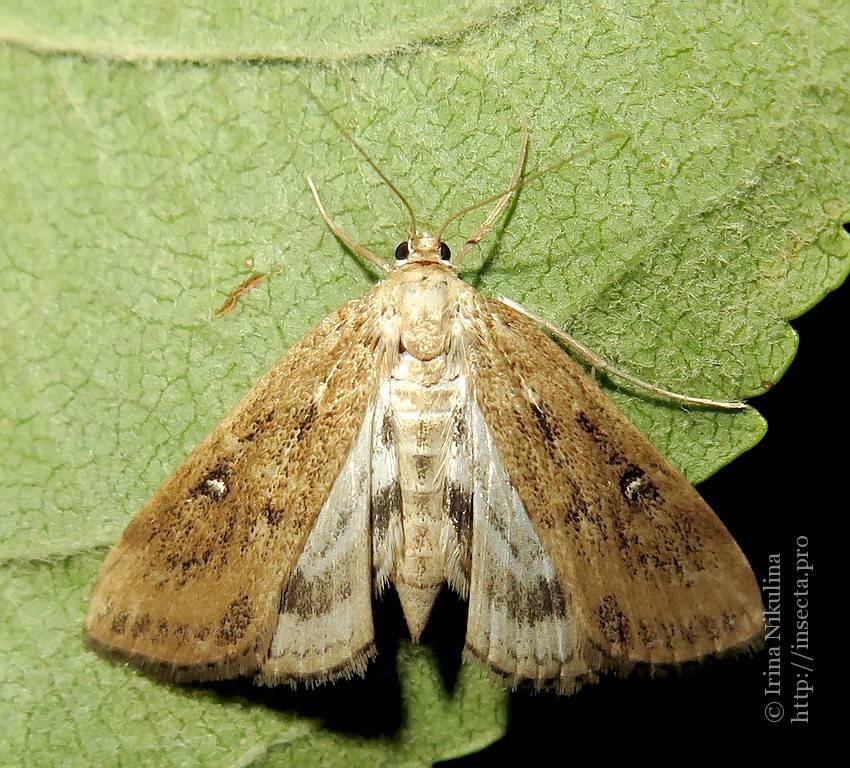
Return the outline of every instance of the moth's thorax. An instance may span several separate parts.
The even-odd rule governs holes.
[[[388,279],[392,281],[393,299],[398,317],[401,349],[419,360],[432,360],[447,351],[456,314],[458,293],[463,284],[448,267],[429,261],[414,261],[393,272]]]

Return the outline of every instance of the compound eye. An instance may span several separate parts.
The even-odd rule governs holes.
[[[409,258],[410,252],[408,241],[403,241],[405,242],[400,243],[395,250],[395,259],[400,261]]]
[[[451,251],[449,247],[445,242],[441,242],[439,252],[440,250],[440,258],[445,261],[448,261],[451,257]]]

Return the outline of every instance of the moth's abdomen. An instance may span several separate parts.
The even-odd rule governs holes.
[[[454,409],[459,399],[460,378],[449,372],[445,354],[425,363],[404,352],[393,375],[390,388],[390,402],[394,422],[398,475],[401,494],[401,517],[403,533],[403,546],[396,558],[391,578],[396,587],[412,638],[417,640],[426,623],[435,599],[447,576],[441,541],[445,529],[452,527],[445,508],[446,463]]]

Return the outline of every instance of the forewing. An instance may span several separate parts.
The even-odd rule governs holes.
[[[106,559],[92,593],[85,628],[88,640],[97,648],[132,661],[147,670],[177,680],[218,679],[257,672],[268,653],[281,602],[281,594],[360,429],[374,385],[379,348],[376,322],[381,294],[377,288],[365,297],[349,302],[308,333],[288,351],[162,485],[133,520]]]
[[[487,663],[511,686],[528,679],[540,687],[553,684],[566,691],[574,687],[574,679],[587,672],[575,652],[577,645],[575,623],[569,600],[560,583],[552,562],[545,552],[516,490],[511,484],[497,451],[492,434],[476,402],[469,407],[473,466],[472,545],[466,649],[473,656]]]
[[[317,518],[283,594],[276,628],[268,657],[262,665],[257,681],[270,685],[285,682],[315,684],[363,673],[369,659],[374,653],[374,635],[371,604],[372,586],[370,540],[370,461],[372,450],[372,415],[368,409],[355,442]]]
[[[502,303],[473,293],[464,311],[467,358],[474,381],[475,397],[492,434],[496,450],[563,587],[575,618],[577,650],[587,670],[628,665],[637,661],[656,663],[680,662],[751,643],[762,628],[762,606],[758,588],[748,563],[727,530],[695,490],[624,417],[573,360],[527,318]]]

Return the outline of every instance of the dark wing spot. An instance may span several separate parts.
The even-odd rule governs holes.
[[[630,505],[637,505],[645,502],[658,500],[660,496],[657,486],[647,477],[645,472],[634,464],[629,464],[620,476],[619,487],[622,495]]]
[[[382,488],[373,493],[371,501],[371,508],[373,536],[385,535],[388,530],[391,516],[401,508],[401,488],[397,477],[390,485]]]
[[[261,510],[261,514],[269,525],[275,527],[279,524],[283,516],[283,510],[275,508],[270,504],[266,504]]]
[[[459,540],[466,539],[471,531],[472,499],[472,491],[453,482],[447,482],[445,494],[447,512]]]
[[[293,613],[303,618],[308,618],[315,615],[314,611],[325,613],[329,605],[329,599],[321,588],[314,591],[318,594],[314,596],[312,587],[317,586],[315,580],[312,585],[306,580],[301,572],[296,570],[290,579],[281,601],[281,612]],[[319,597],[320,603],[315,601],[315,597]]]
[[[113,620],[111,626],[112,632],[116,634],[122,634],[124,633],[129,615],[128,612],[125,611],[118,614]]]
[[[303,619],[307,619],[325,614],[331,611],[337,603],[349,599],[351,592],[350,585],[342,584],[335,588],[330,575],[319,578],[305,579],[301,571],[297,571],[292,575],[281,602],[281,611],[288,613],[293,613]]]
[[[391,410],[388,407],[383,414],[380,430],[380,438],[381,442],[384,447],[390,447],[394,445],[395,439],[395,427]]]
[[[538,402],[530,402],[530,409],[535,421],[537,427],[543,437],[547,452],[557,466],[562,467],[567,466],[568,462],[566,457],[558,444],[558,432],[557,425],[551,417],[548,411],[542,403]]]
[[[591,419],[587,413],[580,411],[577,416],[576,420],[581,429],[596,439],[601,439],[602,434],[599,428]]]
[[[549,581],[541,577],[531,591],[528,597],[528,621],[532,624],[549,619],[553,617],[562,618],[566,615],[566,606],[563,594],[558,584]]]
[[[564,519],[573,529],[580,538],[576,540],[595,543],[598,547],[610,539],[608,523],[600,511],[598,503],[593,502],[593,507],[587,503],[581,494],[580,490],[573,481],[569,480],[571,492],[564,506]]]
[[[702,619],[703,628],[706,635],[716,642],[720,640],[720,635],[719,628],[716,621],[712,618],[708,616],[703,616]]]
[[[467,425],[464,412],[462,408],[455,408],[452,417],[452,440],[456,443],[463,444],[466,438],[468,431]]]
[[[689,644],[694,645],[697,641],[698,635],[693,625],[692,621],[688,620],[682,627],[682,633],[686,640]]]
[[[149,615],[146,613],[140,615],[133,623],[131,629],[131,634],[133,638],[138,638],[148,632],[151,622]]]
[[[629,619],[623,612],[616,598],[612,593],[603,597],[598,610],[599,628],[603,636],[611,643],[625,647],[631,644],[631,631]]]
[[[609,437],[591,418],[587,413],[580,411],[577,416],[576,420],[580,428],[589,435],[591,439],[600,449],[604,455],[607,463],[611,465],[619,465],[626,461],[626,456],[613,445]]]
[[[206,568],[214,555],[213,550],[208,548],[198,556],[194,555],[179,562],[179,569],[181,572],[180,584],[184,584],[191,578],[196,576]],[[179,559],[176,555],[170,555],[167,560],[172,570],[178,570],[178,563],[175,561]]]
[[[574,528],[578,530],[580,527],[583,517],[577,507],[573,504],[568,504],[565,509],[564,518],[567,523],[568,523]]]
[[[541,432],[548,443],[554,443],[555,438],[552,426],[546,413],[538,403],[531,403],[530,407],[538,428]]]
[[[651,649],[656,645],[658,638],[657,634],[651,627],[641,620],[638,626],[638,636],[641,642],[646,648]]]
[[[206,498],[214,501],[218,501],[226,497],[230,490],[229,479],[232,470],[228,464],[222,464],[215,467],[202,478],[192,489],[189,494],[190,499]]]
[[[246,595],[242,595],[239,599],[233,601],[219,623],[216,639],[220,645],[232,645],[241,640],[252,620],[252,614],[250,598]]]
[[[455,533],[457,552],[459,558],[461,570],[469,577],[471,561],[472,523],[472,491],[453,482],[447,482],[445,486],[444,497],[445,508],[450,519]]]
[[[257,438],[257,436],[267,431],[275,419],[275,412],[273,408],[261,414],[254,418],[250,425],[238,434],[237,439],[241,442],[251,442]]]
[[[490,585],[491,599],[494,604],[503,606],[507,615],[519,625],[533,625],[556,618],[563,619],[566,615],[566,600],[558,584],[541,577],[531,584],[519,582],[510,574],[506,574],[498,585],[494,583]]]

